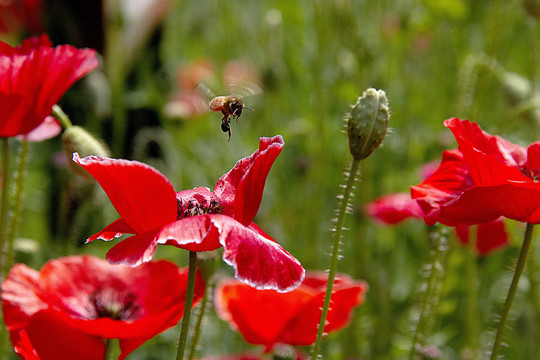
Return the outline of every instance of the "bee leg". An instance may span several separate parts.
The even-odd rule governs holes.
[[[229,142],[230,142],[231,136],[231,131],[229,127],[228,136],[229,134],[228,141]]]

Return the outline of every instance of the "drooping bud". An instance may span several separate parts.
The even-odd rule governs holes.
[[[346,115],[345,119],[347,123],[350,152],[355,160],[361,160],[369,156],[382,143],[387,131],[390,113],[388,100],[384,91],[369,88],[359,97],[357,102],[352,108],[351,112]]]
[[[295,360],[297,359],[297,355],[295,350],[291,345],[283,344],[277,344],[274,348],[273,350],[272,357],[273,360]]]
[[[71,159],[74,152],[77,152],[82,157],[92,155],[109,156],[109,151],[106,145],[88,132],[82,127],[74,125],[67,128],[62,135],[62,144],[68,159]],[[69,160],[70,169],[75,173],[91,181],[93,180],[89,173],[77,164]]]
[[[511,106],[514,106],[522,102],[530,99],[533,94],[533,84],[529,80],[522,76],[516,73],[504,71],[499,77],[504,95]]]

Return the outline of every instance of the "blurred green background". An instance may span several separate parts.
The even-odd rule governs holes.
[[[113,157],[135,159],[154,165],[169,178],[177,190],[203,186],[212,188],[219,177],[256,149],[261,136],[283,135],[286,145],[270,173],[256,222],[300,261],[306,269],[325,270],[329,265],[332,223],[343,176],[351,161],[342,118],[368,86],[386,91],[392,112],[389,132],[381,147],[362,163],[360,178],[342,244],[342,256],[338,271],[369,282],[370,287],[365,304],[356,309],[350,327],[329,336],[323,344],[324,359],[401,359],[408,355],[425,279],[424,264],[428,261],[429,247],[424,223],[412,220],[395,227],[380,228],[363,214],[365,204],[383,194],[409,190],[409,186],[420,183],[419,166],[439,158],[442,150],[457,146],[442,120],[456,116],[478,122],[484,130],[523,145],[537,140],[540,117],[534,109],[539,72],[539,25],[530,8],[540,8],[539,1],[491,1],[471,2],[456,0],[427,1],[279,0],[255,1],[156,1],[166,7],[146,35],[136,34],[132,52],[124,49],[129,26],[124,13],[109,12],[94,1],[45,1],[45,29],[55,44],[68,43],[78,47],[95,47],[102,55],[102,66],[70,89],[59,103],[75,125],[83,126],[110,145]],[[101,241],[82,246],[84,240],[118,217],[101,188],[69,173],[59,138],[32,145],[22,225],[18,243],[19,259],[38,269],[47,259],[75,253],[91,253],[102,257],[112,245]],[[509,270],[522,244],[523,225],[508,221],[512,242],[511,247],[486,257],[472,258],[450,235],[449,251],[429,342],[441,348],[443,359],[473,359],[467,348],[476,343],[482,353],[489,350],[493,329],[511,278]],[[203,59],[212,64],[213,71],[206,81],[218,95],[228,93],[223,78],[224,69],[230,61],[241,60],[254,67],[264,93],[244,100],[254,111],[245,111],[233,126],[231,142],[220,129],[221,113],[206,113],[189,119],[170,115],[164,109],[180,88],[177,72]],[[539,247],[536,241],[515,303],[503,353],[507,359],[536,359],[540,357]],[[201,357],[249,350],[257,351],[210,312],[200,340]],[[173,329],[142,345],[129,359],[172,359],[178,329]],[[467,319],[467,288],[477,275],[478,284],[473,326]],[[171,247],[161,247],[155,257],[187,264],[187,252]],[[219,272],[231,274],[231,269],[221,262]],[[469,260],[476,264],[477,274],[470,271]],[[143,18],[150,21],[155,14],[149,12]]]

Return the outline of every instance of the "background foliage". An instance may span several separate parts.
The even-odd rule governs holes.
[[[402,191],[419,182],[419,166],[440,157],[441,150],[456,147],[450,133],[441,122],[454,115],[478,122],[485,130],[524,145],[537,140],[539,119],[533,110],[518,113],[520,101],[532,98],[530,93],[516,100],[514,82],[504,82],[505,71],[515,73],[532,89],[538,88],[539,56],[539,26],[520,1],[355,1],[351,0],[179,1],[173,3],[160,26],[134,54],[124,54],[120,82],[115,82],[112,69],[122,61],[114,51],[115,25],[102,20],[103,9],[93,2],[53,1],[46,2],[47,30],[54,43],[97,48],[103,55],[103,66],[69,91],[60,104],[76,125],[84,126],[111,146],[112,156],[144,161],[162,170],[179,190],[204,185],[213,188],[215,181],[241,158],[253,152],[260,136],[283,135],[286,145],[271,172],[256,222],[310,269],[322,270],[328,266],[332,223],[339,187],[350,161],[342,118],[366,87],[385,89],[392,109],[391,130],[380,149],[363,162],[352,213],[348,218],[339,271],[370,282],[366,303],[356,310],[350,327],[328,337],[323,346],[324,359],[397,359],[406,357],[412,337],[429,250],[424,223],[411,221],[393,228],[380,228],[363,214],[363,205],[383,194]],[[19,259],[38,269],[48,258],[77,253],[91,253],[103,257],[110,244],[98,242],[83,246],[82,242],[118,216],[101,189],[68,172],[59,137],[46,142],[33,144],[18,251]],[[469,359],[467,349],[476,330],[483,350],[487,350],[498,312],[509,283],[511,266],[519,248],[524,227],[509,221],[513,245],[489,257],[472,259],[478,270],[478,301],[472,310],[478,320],[471,327],[466,294],[474,275],[468,269],[469,252],[451,240],[430,342],[443,350],[443,359]],[[193,119],[176,119],[165,116],[163,108],[177,88],[176,71],[200,59],[209,59],[216,70],[212,85],[217,93],[224,93],[220,70],[230,60],[241,59],[253,63],[262,76],[264,93],[244,101],[256,111],[245,112],[234,127],[230,143],[219,129],[220,114],[209,113]],[[505,338],[509,346],[502,351],[508,359],[537,359],[540,353],[537,341],[540,337],[539,247],[536,240],[527,269]],[[211,313],[200,341],[201,355],[227,354],[252,348]],[[129,359],[160,359],[173,357],[177,328],[154,338],[131,355]],[[186,264],[187,252],[163,246],[155,256]],[[117,109],[125,110],[123,125],[114,124]],[[229,273],[225,265],[218,271]]]

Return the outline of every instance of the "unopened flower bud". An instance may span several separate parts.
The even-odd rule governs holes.
[[[274,347],[272,355],[273,360],[294,360],[298,357],[297,356],[295,349],[290,345],[284,344],[279,344]]]
[[[350,152],[355,160],[360,160],[369,156],[382,143],[387,131],[390,114],[388,100],[384,91],[369,88],[359,97],[357,102],[352,108],[351,113],[345,116],[347,122]]]
[[[76,152],[82,157],[92,155],[109,156],[109,151],[105,144],[103,143],[80,126],[70,126],[62,133],[62,144],[68,159],[71,159],[74,152]],[[72,161],[69,161],[70,167],[73,172],[89,180],[93,180],[89,173]]]

